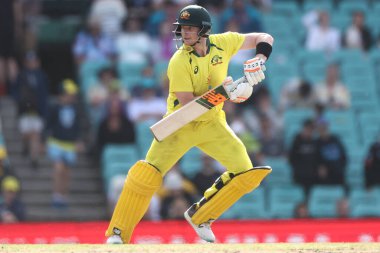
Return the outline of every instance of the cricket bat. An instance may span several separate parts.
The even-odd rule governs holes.
[[[160,142],[187,124],[196,119],[214,107],[229,99],[228,95],[223,85],[222,84],[210,90],[201,96],[193,100],[182,107],[156,123],[150,127],[150,131],[151,130],[156,140]],[[246,81],[245,77],[241,77],[233,82],[236,86],[240,83]]]

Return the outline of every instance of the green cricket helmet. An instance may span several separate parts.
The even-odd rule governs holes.
[[[200,6],[196,5],[190,5],[185,7],[179,12],[179,14],[175,23],[172,24],[176,26],[174,32],[176,36],[181,36],[181,27],[182,25],[187,26],[193,26],[201,28],[198,34],[201,37],[208,37],[211,29],[211,18],[209,12],[204,8]]]

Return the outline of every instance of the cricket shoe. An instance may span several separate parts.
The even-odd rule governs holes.
[[[120,236],[118,235],[113,235],[109,237],[108,236],[106,243],[107,244],[123,244],[123,242]]]
[[[215,236],[211,228],[211,222],[207,222],[197,225],[193,223],[190,216],[190,212],[192,212],[193,207],[192,205],[184,214],[184,216],[187,221],[193,228],[200,238],[206,241],[211,243],[215,242]]]

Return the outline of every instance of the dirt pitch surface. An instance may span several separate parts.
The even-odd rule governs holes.
[[[277,243],[275,244],[172,244],[150,245],[112,245],[78,244],[52,244],[38,245],[18,244],[20,245],[10,244],[0,245],[0,252],[3,253],[86,253],[171,253],[257,253],[380,253],[380,243],[296,243],[289,244],[287,243]]]

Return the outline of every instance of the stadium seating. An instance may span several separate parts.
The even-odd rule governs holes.
[[[319,185],[311,188],[310,192],[309,203],[308,203],[310,215],[315,218],[326,217],[337,217],[337,212],[336,208],[337,202],[345,196],[343,186],[325,186]]]
[[[269,207],[270,213],[272,218],[290,218],[294,217],[294,212],[297,205],[305,200],[305,194],[303,190],[300,186],[292,185],[286,186],[275,186],[270,188],[269,193]]]
[[[202,152],[197,148],[192,148],[184,155],[180,161],[180,169],[183,174],[190,179],[194,177],[199,170],[201,170],[202,166]]]
[[[112,176],[119,174],[126,174],[132,165],[136,163],[140,157],[137,148],[134,144],[116,145],[106,145],[103,151],[101,160],[102,166],[102,174],[106,184],[106,189],[108,189],[108,183]]]
[[[268,186],[273,186],[290,185],[292,182],[292,172],[289,164],[286,158],[281,157],[281,158],[270,157],[266,157],[264,163],[267,165],[272,167],[272,171],[270,175],[265,179],[264,179],[263,183]]]
[[[270,217],[270,215],[266,208],[265,197],[265,190],[262,188],[258,188],[252,192],[245,195],[221,216],[221,219],[266,219]]]
[[[357,189],[353,187],[349,195],[350,216],[355,218],[364,217],[380,217],[380,194],[379,190],[366,190],[362,188]]]

